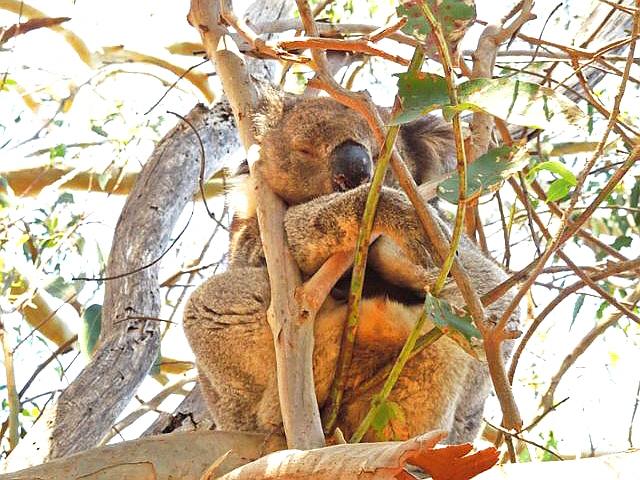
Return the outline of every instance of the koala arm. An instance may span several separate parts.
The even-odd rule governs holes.
[[[352,190],[332,194],[317,198],[307,203],[289,208],[285,217],[285,229],[292,252],[301,270],[307,275],[313,273],[334,253],[340,251],[350,251],[354,249],[369,187],[365,184]],[[410,263],[427,268],[433,264],[428,253],[431,249],[411,205],[402,193],[394,189],[383,187],[381,193],[372,233],[386,237],[399,247]]]

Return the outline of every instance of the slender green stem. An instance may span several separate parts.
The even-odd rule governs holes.
[[[378,159],[369,191],[358,236],[354,257],[354,264],[350,287],[347,323],[343,333],[340,352],[337,364],[335,377],[330,391],[330,402],[327,408],[328,414],[325,420],[325,432],[330,433],[334,429],[344,393],[347,375],[352,359],[355,340],[359,319],[360,308],[369,243],[372,232],[375,215],[381,189],[399,130],[399,125],[392,125],[387,131],[383,148],[381,154]],[[414,52],[409,68],[409,72],[418,72],[424,60],[423,48],[417,47]],[[400,109],[400,103],[397,98],[391,116],[395,116]]]
[[[430,329],[432,330],[420,338],[420,333],[428,317],[428,308],[426,302],[423,312],[410,333],[379,394],[374,397],[371,403],[371,407],[367,414],[349,440],[350,443],[359,443],[369,429],[373,421],[377,415],[380,407],[384,404],[396,383],[405,365],[411,357],[415,355],[418,340],[422,339],[422,348],[432,343],[439,338],[442,334],[441,330],[436,328]]]
[[[369,429],[372,422],[377,415],[380,407],[385,402],[396,383],[405,364],[415,353],[439,338],[443,333],[439,328],[435,327],[422,337],[422,345],[414,354],[414,348],[427,317],[428,308],[426,299],[423,313],[408,337],[402,350],[393,366],[381,391],[372,401],[371,407],[367,414],[350,439],[351,443],[359,442]],[[459,200],[451,242],[450,249],[444,261],[439,275],[432,290],[432,294],[437,296],[443,288],[453,264],[462,233],[465,211],[465,203],[467,180],[467,162],[459,114],[455,112],[453,118],[453,128],[455,140],[457,157],[457,169],[459,177]],[[418,2],[433,31],[445,74],[449,96],[450,103],[453,107],[459,104],[451,60],[447,44],[442,29],[426,2]]]
[[[467,182],[467,161],[459,114],[455,112],[452,119],[457,157],[457,167],[459,178],[459,197],[450,249],[443,263],[442,268],[432,291],[433,295],[437,296],[444,286],[452,266],[462,233],[466,206],[465,202]],[[446,78],[450,104],[455,107],[458,103],[458,99],[451,58],[445,37],[440,25],[426,2],[418,2],[425,17],[431,26]]]

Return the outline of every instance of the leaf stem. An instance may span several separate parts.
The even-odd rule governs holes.
[[[454,108],[453,120],[452,118],[457,158],[457,167],[459,178],[459,197],[450,249],[443,263],[442,268],[432,291],[433,295],[437,296],[444,286],[456,254],[462,232],[466,207],[465,203],[467,182],[467,161],[459,114]],[[431,26],[445,75],[450,102],[453,108],[458,104],[458,99],[451,58],[444,34],[440,25],[426,2],[418,2],[424,16]]]
[[[335,378],[331,388],[330,397],[330,402],[327,408],[328,413],[324,423],[324,430],[328,435],[334,429],[344,394],[348,369],[352,361],[354,344],[359,321],[360,308],[369,243],[371,237],[375,215],[383,182],[399,131],[400,125],[393,125],[388,128],[385,139],[383,149],[378,159],[369,191],[355,249],[354,264],[350,286],[347,322],[343,333],[340,352],[337,363]],[[419,72],[424,60],[424,50],[420,47],[416,47],[408,71],[414,73]],[[397,97],[391,114],[392,118],[399,112],[401,107],[399,99]]]
[[[418,321],[414,326],[389,374],[381,391],[372,401],[371,408],[350,439],[351,443],[359,442],[366,433],[378,413],[380,406],[383,405],[398,379],[403,368],[407,361],[426,346],[432,343],[443,335],[441,329],[434,327],[420,338],[421,346],[414,353],[414,348],[426,320],[429,308],[427,295],[423,312]],[[457,158],[457,169],[459,177],[459,199],[449,252],[443,262],[442,268],[432,290],[432,294],[436,296],[440,293],[445,284],[454,261],[464,225],[466,188],[467,184],[467,162],[459,114],[454,109],[453,124]],[[441,27],[426,2],[418,2],[423,14],[431,26],[443,67],[451,106],[455,107],[458,103],[458,99],[451,59],[446,41]],[[417,46],[416,51],[421,48]]]
[[[420,338],[420,333],[429,315],[429,308],[426,301],[423,312],[410,333],[379,394],[372,399],[371,406],[367,414],[349,440],[350,443],[359,443],[369,429],[373,421],[377,415],[380,407],[384,404],[396,383],[406,363],[414,354],[414,349],[419,339],[423,339],[422,343],[423,347],[432,343],[442,335],[441,329],[434,328],[424,336]]]

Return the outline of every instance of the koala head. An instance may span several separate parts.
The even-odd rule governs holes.
[[[280,95],[270,95],[256,121],[258,138],[261,144],[260,170],[274,192],[290,205],[299,204],[329,193],[351,189],[371,180],[373,172],[373,159],[377,158],[378,148],[374,138],[366,122],[359,114],[330,98],[297,98],[289,99]]]

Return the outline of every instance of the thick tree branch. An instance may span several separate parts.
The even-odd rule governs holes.
[[[295,298],[295,290],[301,283],[300,273],[287,247],[283,226],[285,205],[268,187],[255,164],[259,158],[259,149],[253,134],[252,117],[258,103],[258,94],[249,75],[244,61],[224,26],[220,23],[221,5],[211,0],[192,0],[189,21],[200,33],[209,58],[213,61],[237,120],[241,140],[248,152],[251,173],[255,180],[258,218],[262,242],[270,278],[271,300],[268,312],[268,319],[273,333],[275,346],[279,395],[284,427],[289,446],[303,449],[322,446],[324,442],[315,392],[312,369],[313,341],[313,322],[300,317],[300,310]]]
[[[102,341],[92,361],[46,412],[9,458],[5,468],[13,470],[77,452],[96,445],[128,402],[156,358],[159,345],[158,323],[146,320],[121,320],[135,316],[139,318],[158,318],[160,309],[160,296],[156,265],[107,283],[103,308]],[[197,189],[200,170],[201,150],[194,132],[185,123],[179,123],[156,147],[152,156],[144,167],[124,208],[114,234],[114,240],[107,268],[107,275],[124,274],[159,257],[166,249],[178,217]],[[197,130],[203,142],[206,157],[205,178],[225,164],[238,144],[233,120],[226,106],[218,105],[212,112],[198,104],[187,117]]]
[[[0,475],[0,480],[32,480],[36,479],[59,480],[118,480],[126,478],[140,480],[198,480],[211,464],[224,455],[231,451],[217,471],[219,476],[264,455],[284,447],[283,439],[277,435],[267,436],[261,434],[212,431],[204,431],[179,433],[149,437],[97,448],[10,474]]]

